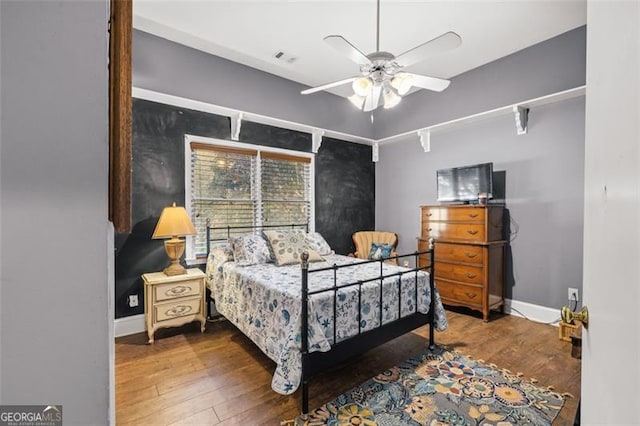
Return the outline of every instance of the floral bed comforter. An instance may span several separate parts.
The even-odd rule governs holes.
[[[208,283],[216,304],[216,309],[243,332],[268,356],[278,364],[272,382],[272,388],[280,394],[291,394],[297,389],[301,378],[301,319],[301,267],[297,265],[277,267],[273,262],[240,267],[235,261],[208,261],[207,268]],[[359,317],[358,312],[358,285],[338,290],[336,297],[336,318],[334,323],[333,290],[312,295],[309,309],[309,351],[329,351],[334,340],[334,328],[337,342],[379,326],[381,316],[383,325],[398,318],[398,311],[403,316],[416,312],[428,313],[431,298],[428,273],[423,272],[402,274],[402,280],[396,276],[385,279],[381,288],[379,280],[362,285]],[[335,264],[340,265],[361,262],[354,258],[337,255],[327,255],[324,262],[309,264],[309,291],[321,290],[333,286],[333,271],[311,272]],[[380,264],[375,262],[337,270],[337,285],[351,283],[380,276]],[[435,325],[439,332],[447,328],[447,321],[440,298],[436,291]],[[382,270],[385,275],[407,269],[385,263]],[[415,281],[418,287],[416,304]],[[382,307],[379,299],[382,290]]]

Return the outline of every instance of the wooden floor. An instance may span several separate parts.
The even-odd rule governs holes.
[[[271,391],[270,382],[276,365],[234,327],[226,321],[207,323],[207,332],[201,334],[197,323],[174,329],[158,330],[154,346],[146,344],[146,337],[143,333],[116,339],[116,419],[118,425],[167,425],[190,424],[213,425],[279,425],[282,420],[294,418],[300,411],[300,395],[283,396]],[[568,398],[554,425],[572,425],[580,392],[580,361],[570,356],[571,344],[558,339],[558,328],[533,322],[517,317],[494,314],[489,324],[472,315],[448,311],[449,327],[445,332],[436,333],[436,341],[471,356],[538,380],[540,385],[553,386],[557,392],[570,392],[576,398]],[[314,379],[310,387],[311,407],[317,407],[372,376],[422,351],[428,343],[428,329],[423,327],[358,357]]]

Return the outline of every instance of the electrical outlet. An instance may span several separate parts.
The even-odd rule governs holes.
[[[568,288],[568,297],[569,301],[574,301],[572,300],[579,301],[580,301],[578,289],[574,288]]]
[[[129,306],[132,307],[136,307],[139,305],[138,296],[139,295],[129,295]]]

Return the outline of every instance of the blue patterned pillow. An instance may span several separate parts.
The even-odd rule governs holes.
[[[245,235],[247,236],[233,237],[229,238],[229,242],[231,243],[233,250],[233,256],[238,265],[243,266],[266,263],[273,261],[268,245],[264,238],[260,235]]]
[[[308,233],[306,237],[310,247],[317,252],[322,256],[335,254],[335,250],[334,252],[329,245],[320,233],[316,232],[311,232],[313,233]]]
[[[376,243],[372,243],[369,255],[369,259],[376,260],[387,259],[391,257],[391,253],[393,250],[393,245],[389,244]]]

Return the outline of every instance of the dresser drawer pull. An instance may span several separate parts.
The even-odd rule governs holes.
[[[475,218],[479,215],[476,213],[471,213],[470,212],[469,217],[474,218]]]
[[[478,275],[477,274],[473,274],[468,272],[464,275],[467,275],[465,276],[472,279],[474,278]]]
[[[468,293],[465,293],[468,298],[470,299],[474,299],[476,296],[476,294],[475,293],[471,293],[467,292]]]
[[[165,292],[166,297],[167,296],[177,296],[189,291],[190,287],[180,285],[180,286],[173,287]]]
[[[471,235],[476,235],[478,232],[478,230],[467,230],[467,232]]]
[[[165,312],[165,315],[172,317],[178,317],[183,315],[191,311],[193,307],[186,305],[179,305],[170,309]]]
[[[432,228],[428,228],[428,231],[431,232],[432,230]]]
[[[465,255],[469,258],[474,258],[479,254],[475,253],[465,252]]]
[[[432,213],[427,213],[427,216],[430,217],[432,216]]]

